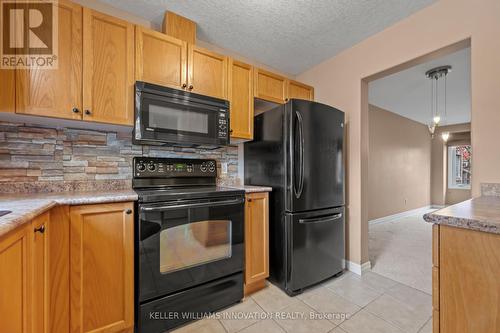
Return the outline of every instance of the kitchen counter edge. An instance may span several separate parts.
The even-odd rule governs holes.
[[[424,215],[423,217],[426,222],[476,231],[496,234],[500,234],[500,197],[496,196],[483,196],[464,201]]]
[[[72,205],[95,204],[119,202],[137,201],[138,197],[136,192],[132,190],[120,190],[116,191],[82,192],[67,193],[53,193],[13,195],[0,195],[0,210],[7,210],[12,212],[0,217],[0,238],[6,234],[29,222],[34,218],[41,214],[58,205]]]

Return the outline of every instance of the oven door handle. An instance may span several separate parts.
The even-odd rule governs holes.
[[[181,204],[177,203],[169,205],[155,206],[141,206],[139,210],[149,212],[160,211],[171,210],[187,208],[194,208],[209,207],[229,205],[243,203],[244,201],[242,197],[237,199],[225,200],[221,201],[217,201],[197,203],[191,203]]]

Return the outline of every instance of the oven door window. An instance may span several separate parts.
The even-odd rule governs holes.
[[[187,104],[173,99],[162,99],[152,95],[145,95],[143,101],[142,111],[145,118],[145,123],[146,131],[152,131],[178,135],[185,135],[199,137],[214,137],[217,123],[217,110],[194,103]]]
[[[179,225],[174,227],[162,230],[160,234],[160,273],[165,274],[184,269],[197,266],[231,257],[231,221],[227,220],[206,220],[192,223]]]

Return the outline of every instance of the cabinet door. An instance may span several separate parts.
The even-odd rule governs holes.
[[[268,213],[268,193],[253,193],[247,195],[245,207],[246,211],[245,220],[245,253],[246,257],[245,264],[245,284],[249,284],[257,282],[266,278],[269,276],[269,236]]]
[[[311,100],[311,102],[314,98],[314,88],[312,87],[296,81],[292,80],[288,81],[288,94],[287,99],[295,98],[298,99]]]
[[[84,7],[83,12],[83,98],[84,120],[116,124],[133,125],[133,112],[134,66],[134,26],[130,23]]]
[[[187,87],[187,43],[159,32],[138,26],[136,26],[136,80],[181,89]]]
[[[34,333],[61,333],[69,331],[69,206],[57,206],[50,211],[35,218],[32,222],[31,232],[33,241],[32,252],[33,263],[32,294],[32,324]]]
[[[21,227],[14,232],[0,239],[0,331],[5,332],[13,332],[26,333],[30,332],[29,306],[31,303],[30,268],[30,250],[29,233],[30,227],[29,223],[26,227]]]
[[[286,79],[279,75],[261,69],[255,68],[255,80],[254,97],[265,100],[277,103],[284,103],[286,96]]]
[[[17,102],[16,113],[72,119],[82,119],[82,7],[66,0],[59,0],[56,4],[58,11],[59,28],[58,33],[58,68],[49,70],[44,68],[36,69],[17,69],[17,75]]]
[[[227,99],[227,71],[228,59],[227,57],[190,44],[188,47],[188,90],[197,93],[223,99]]]
[[[33,262],[32,269],[32,314],[31,318],[32,322],[32,332],[40,332],[41,333],[50,332],[48,328],[48,319],[45,313],[49,311],[48,302],[48,297],[46,297],[46,292],[48,291],[49,275],[48,263],[49,261],[47,249],[48,245],[49,221],[49,213],[47,212],[33,219],[31,224],[32,230],[30,230],[33,239],[32,254]]]
[[[228,95],[230,103],[230,133],[232,138],[253,139],[254,102],[253,93],[253,67],[247,64],[232,60],[229,61],[228,90]]]
[[[133,203],[114,203],[112,204],[103,204],[74,206],[70,208],[70,274],[71,287],[70,291],[71,309],[71,331],[80,333],[89,332],[119,332],[132,328],[134,323],[134,294],[133,212]]]
[[[0,112],[15,112],[15,69],[0,69],[0,81],[2,86],[0,90]]]

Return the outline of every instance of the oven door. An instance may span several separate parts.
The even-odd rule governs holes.
[[[138,242],[138,252],[139,302],[166,295],[243,270],[244,256],[244,199],[241,195],[214,199],[190,200],[182,200],[169,203],[145,204],[139,205]]]
[[[229,122],[227,109],[211,103],[204,103],[199,99],[190,99],[185,96],[174,97],[154,94],[146,92],[141,92],[136,97],[136,121],[134,129],[134,140],[138,143],[163,144],[168,143],[175,143],[183,145],[194,145],[220,146],[229,144],[227,125]]]

